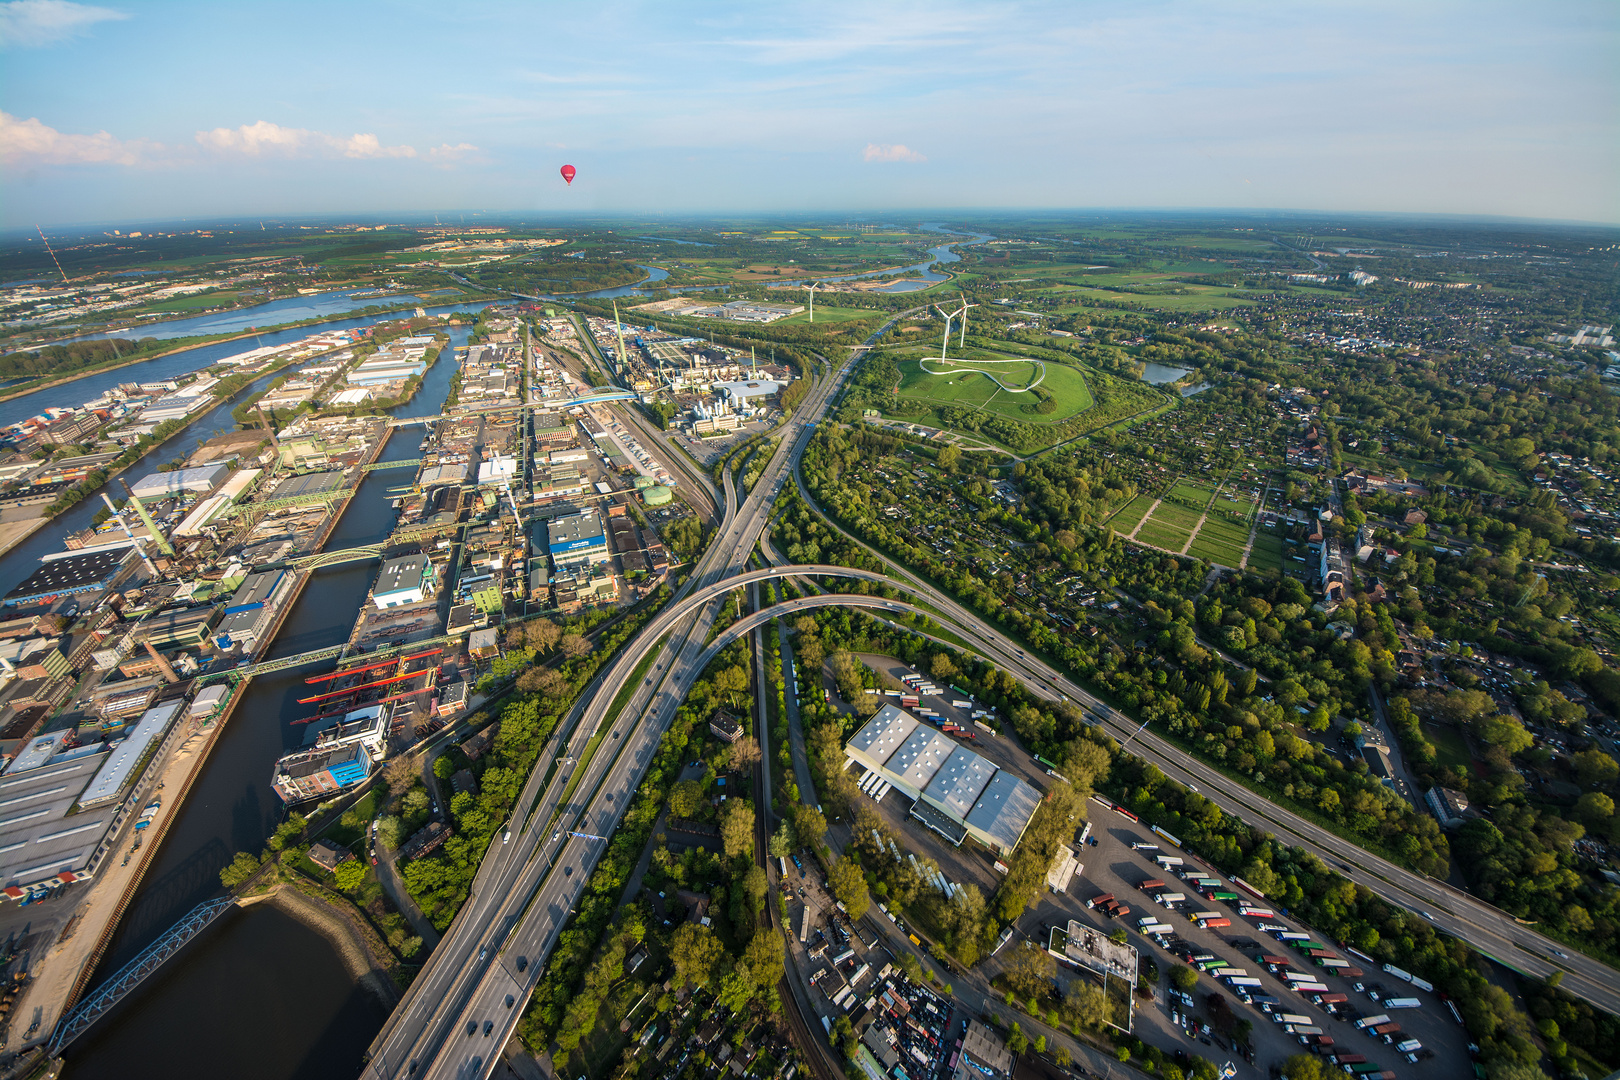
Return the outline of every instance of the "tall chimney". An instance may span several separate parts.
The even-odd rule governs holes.
[[[149,641],[145,641],[144,645],[149,654],[160,667],[167,681],[172,684],[178,683],[180,679],[174,669],[158,650]]]

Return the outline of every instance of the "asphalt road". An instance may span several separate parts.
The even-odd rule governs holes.
[[[1504,965],[1539,979],[1562,970],[1561,988],[1612,1014],[1620,1014],[1620,973],[1596,960],[1567,950],[1500,910],[1440,880],[1401,868],[1277,805],[1156,736],[1060,674],[984,622],[983,618],[920,578],[884,559],[899,580],[898,585],[934,606],[974,648],[1024,682],[1031,692],[1053,701],[1070,700],[1086,708],[1107,731],[1174,780],[1198,791],[1225,810],[1287,842],[1313,852],[1342,874],[1394,904],[1403,907]],[[802,496],[813,506],[817,505],[798,477]]]
[[[782,440],[751,494],[740,506],[730,477],[722,484],[726,506],[722,527],[675,602],[648,625],[590,687],[548,745],[516,805],[536,808],[493,843],[481,864],[469,898],[438,949],[373,1044],[365,1077],[477,1077],[486,1075],[514,1030],[550,951],[605,843],[623,812],[670,719],[713,652],[702,646],[725,594],[751,580],[783,575],[774,569],[733,577],[746,563],[775,499],[836,390],[860,356],[858,349],[838,371],[815,387],[784,427]],[[662,641],[662,659],[631,696],[565,806],[561,799],[573,774],[573,759],[560,757],[564,744],[580,751],[598,730],[615,698],[640,663]],[[823,567],[796,569],[798,573],[833,573],[887,580],[880,575]]]

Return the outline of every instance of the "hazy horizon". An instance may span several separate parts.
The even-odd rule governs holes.
[[[1620,5],[1584,0],[1538,5],[1383,2],[1343,10],[1281,2],[1215,10],[1152,2],[1123,10],[1099,4],[814,5],[790,8],[713,4],[690,10],[641,2],[572,7],[491,2],[446,10],[426,4],[77,4],[62,0],[14,0],[0,5],[0,229],[194,219],[460,213],[469,203],[499,214],[645,216],[1149,212],[1449,215],[1598,225],[1620,223]],[[579,168],[571,187],[557,175],[563,163]]]

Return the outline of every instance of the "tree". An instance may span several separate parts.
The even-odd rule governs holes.
[[[732,768],[741,772],[748,772],[761,760],[762,752],[758,742],[754,737],[744,735],[731,745],[729,753]]]
[[[1066,1022],[1076,1029],[1099,1029],[1112,1021],[1113,1005],[1102,989],[1089,981],[1077,979],[1068,984],[1061,1011]]]
[[[560,672],[552,668],[541,666],[535,666],[524,671],[517,679],[517,688],[524,693],[537,693],[551,699],[556,699],[566,696],[571,689],[571,685],[566,677]]]
[[[870,907],[870,898],[862,872],[852,859],[845,857],[836,863],[829,874],[829,883],[836,898],[843,903],[851,920],[858,921]]]
[[[784,820],[776,832],[772,834],[769,843],[769,855],[774,858],[784,858],[791,854],[796,845],[792,826],[789,822]]]
[[[792,808],[794,831],[800,844],[804,846],[813,848],[820,843],[827,830],[826,820],[820,810],[807,804],[798,804]]]
[[[933,676],[947,684],[959,674],[956,664],[946,653],[938,653],[933,658],[930,666]]]
[[[784,974],[785,946],[781,934],[771,931],[762,930],[754,935],[745,950],[743,962],[748,971],[750,980],[757,990],[763,991],[777,984]]]
[[[247,852],[237,852],[232,862],[220,871],[220,878],[223,885],[228,889],[234,889],[259,869],[260,862]]]
[[[1322,1058],[1309,1054],[1296,1054],[1288,1057],[1284,1063],[1283,1072],[1290,1080],[1330,1080],[1330,1075]]]
[[[391,761],[384,769],[383,778],[389,789],[393,794],[397,795],[407,790],[416,781],[418,774],[418,765],[414,755],[405,755]]]
[[[394,850],[398,848],[403,840],[403,824],[401,818],[396,815],[389,815],[380,819],[377,832],[378,840],[389,850]]]
[[[724,695],[729,703],[735,708],[745,701],[749,687],[748,671],[741,665],[734,665],[719,671],[711,682],[712,692],[717,695]]]
[[[556,646],[562,636],[562,629],[551,620],[542,618],[523,624],[524,639],[527,646],[542,654],[548,652]]]
[[[560,641],[560,649],[568,659],[576,659],[589,653],[592,648],[587,638],[577,633],[571,633],[563,636]]]
[[[1170,980],[1173,987],[1177,990],[1183,992],[1189,992],[1197,985],[1199,976],[1195,968],[1185,965],[1179,965],[1171,970]]]
[[[684,818],[689,818],[696,814],[704,803],[704,794],[702,785],[697,780],[682,780],[672,786],[669,796],[669,806],[671,814]]]
[[[367,865],[358,859],[350,859],[341,863],[335,868],[333,876],[335,885],[342,891],[349,892],[359,888],[365,881],[367,874]]]
[[[674,967],[677,988],[688,982],[700,988],[708,985],[719,972],[724,955],[724,946],[708,926],[687,922],[677,928],[671,939],[670,957]]]
[[[762,906],[765,897],[768,891],[768,879],[765,870],[757,865],[751,865],[743,881],[744,888],[756,917]]]
[[[1056,963],[1051,954],[1026,942],[1023,946],[1013,951],[1005,964],[1004,976],[1009,986],[1022,998],[1040,998],[1051,990],[1051,980],[1056,971]]]
[[[435,777],[442,781],[448,780],[455,771],[454,764],[447,753],[435,759],[432,770]]]
[[[1604,787],[1613,785],[1620,776],[1620,762],[1601,750],[1595,747],[1576,753],[1572,758],[1578,780],[1584,787]]]
[[[961,449],[953,445],[942,448],[937,455],[937,465],[947,473],[954,473],[959,465],[962,455]]]
[[[736,857],[748,854],[753,850],[755,819],[754,808],[742,799],[732,799],[727,801],[722,817],[721,830],[723,848],[727,857]]]

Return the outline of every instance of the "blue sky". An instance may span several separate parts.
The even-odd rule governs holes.
[[[953,208],[1214,207],[1461,213],[1620,222],[1620,3],[1598,2],[1372,2],[758,3],[207,2],[19,0],[0,4],[0,227],[214,215],[485,210],[702,213]],[[580,170],[571,189],[556,174],[564,162]]]

